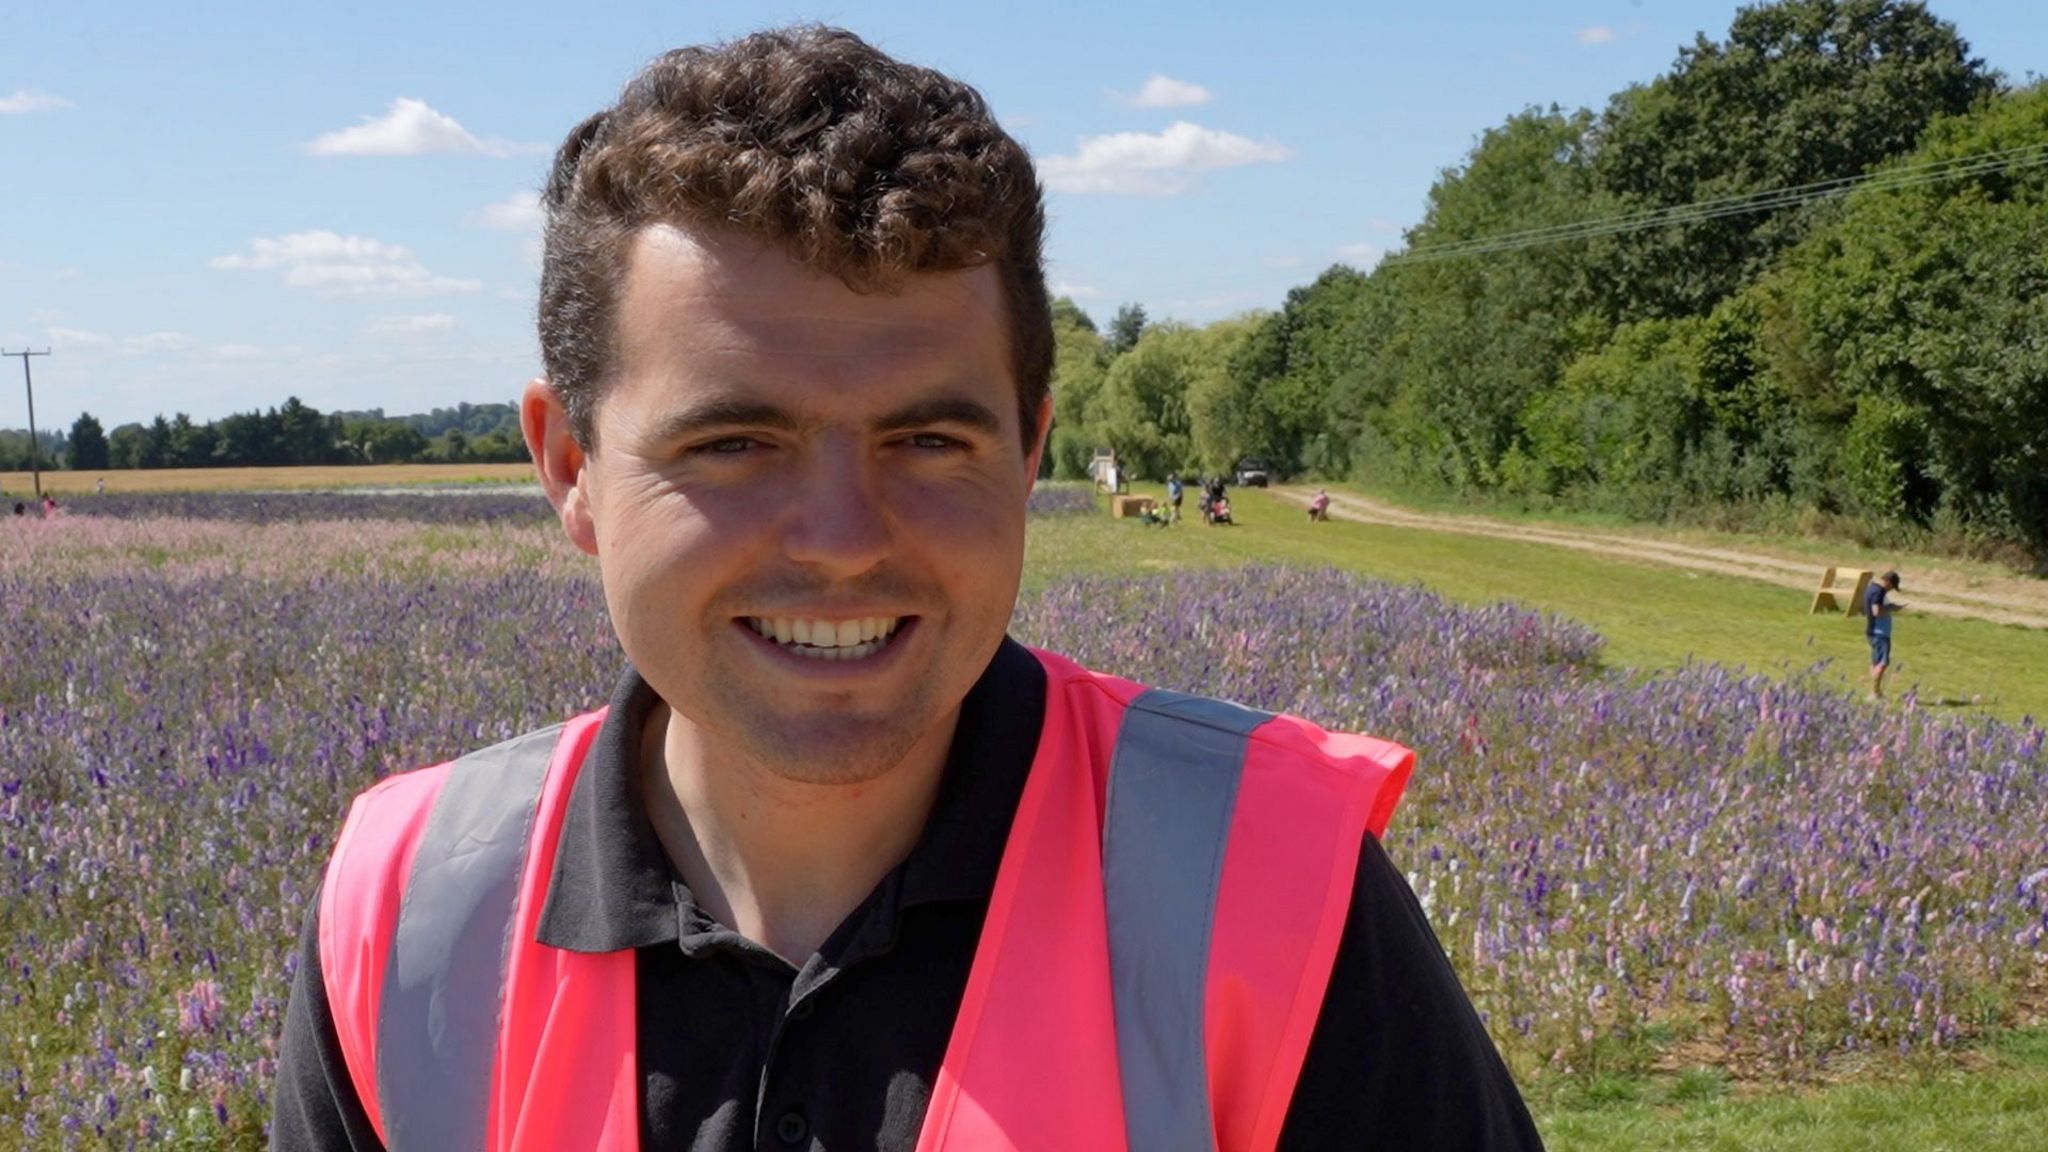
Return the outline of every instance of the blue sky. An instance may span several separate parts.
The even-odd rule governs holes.
[[[1124,301],[1190,323],[1272,306],[1333,262],[1368,265],[1419,218],[1429,184],[1487,128],[1527,104],[1602,105],[1611,92],[1664,71],[1697,30],[1722,35],[1738,5],[1690,0],[1287,4],[1038,3],[980,10],[965,5],[608,3],[271,5],[193,1],[177,4],[22,4],[10,11],[0,64],[0,345],[54,349],[35,363],[38,425],[63,428],[86,410],[108,427],[182,410],[201,420],[275,404],[292,394],[323,410],[381,408],[393,413],[512,398],[539,363],[530,324],[538,262],[533,197],[550,150],[577,120],[607,103],[640,62],[665,49],[801,19],[843,24],[898,55],[973,82],[1038,159],[1049,185],[1051,280],[1103,321]],[[1984,59],[2014,78],[2048,70],[2048,27],[2035,0],[1933,0]],[[0,360],[0,427],[26,425],[18,359]]]

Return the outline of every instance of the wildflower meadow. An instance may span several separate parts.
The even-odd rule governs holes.
[[[2034,1020],[2048,991],[2048,856],[2042,818],[2048,763],[2041,726],[1870,706],[1815,683],[1749,676],[1704,663],[1645,678],[1605,667],[1600,637],[1571,622],[1509,606],[1461,609],[1417,588],[1368,582],[1335,570],[1247,568],[1125,577],[1060,574],[1019,605],[1018,637],[1135,679],[1222,696],[1404,741],[1419,752],[1418,773],[1387,840],[1516,1074],[1525,1084],[1688,1061],[1763,1080],[1801,1080],[1865,1066],[1940,1062],[1983,1032]],[[621,666],[593,563],[573,550],[537,501],[514,497],[270,497],[261,511],[227,496],[185,504],[0,524],[0,1126],[30,1148],[262,1147],[274,1060],[299,930],[350,795],[386,774],[437,761],[600,704]],[[1061,515],[1093,510],[1082,493],[1046,497],[1032,531],[1060,531]]]

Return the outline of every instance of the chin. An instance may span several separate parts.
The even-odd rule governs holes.
[[[746,742],[751,757],[784,778],[803,783],[842,785],[863,783],[884,777],[906,759],[924,734],[924,726],[912,723],[907,712],[880,716],[791,717],[765,716]]]

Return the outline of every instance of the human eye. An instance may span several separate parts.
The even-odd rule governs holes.
[[[959,438],[939,432],[925,431],[912,433],[904,437],[904,443],[911,447],[922,451],[944,453],[964,450],[968,445]]]
[[[730,457],[748,454],[766,447],[761,441],[753,437],[740,435],[729,435],[720,437],[697,444],[688,449],[688,454],[695,456],[716,457]]]

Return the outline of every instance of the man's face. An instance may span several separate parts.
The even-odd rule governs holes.
[[[946,740],[959,703],[998,648],[1014,608],[1023,555],[1026,505],[1038,460],[1024,451],[999,283],[992,268],[914,276],[896,292],[860,294],[772,249],[722,232],[653,227],[636,240],[618,305],[616,376],[595,413],[595,445],[560,504],[572,537],[599,556],[609,609],[627,655],[707,751],[742,754],[789,777],[822,782],[857,782],[888,771],[920,743]]]

